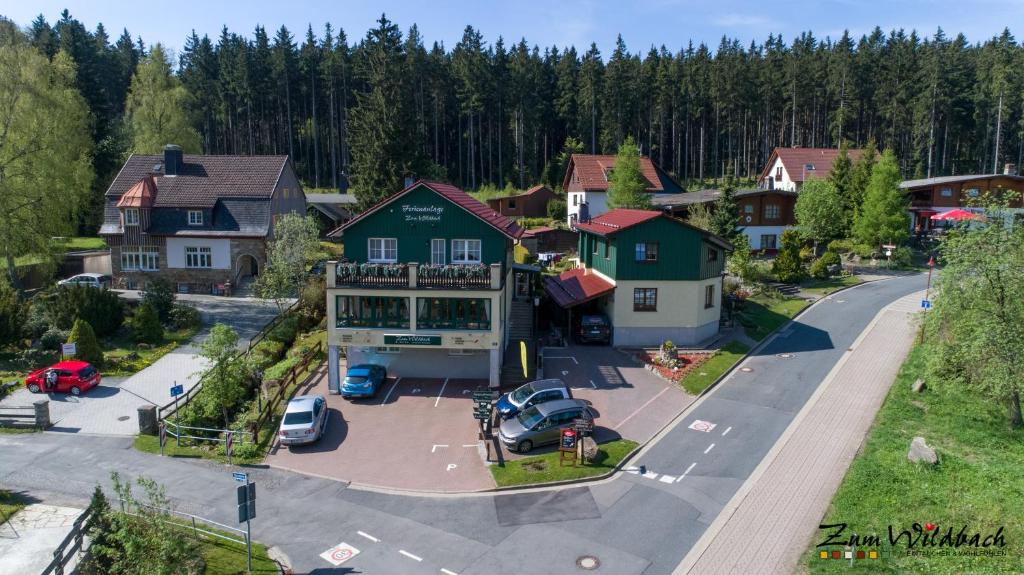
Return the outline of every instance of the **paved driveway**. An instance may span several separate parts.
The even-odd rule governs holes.
[[[319,393],[327,398],[329,419],[326,435],[313,445],[275,448],[266,460],[271,466],[366,485],[396,489],[431,491],[462,491],[494,488],[493,481],[479,454],[477,423],[472,417],[472,390],[479,386],[486,386],[486,380],[389,378],[374,398],[347,400],[327,392],[326,374],[321,374],[303,393]]]
[[[170,400],[168,388],[176,383],[189,388],[195,384],[205,363],[196,356],[197,349],[194,344],[203,341],[213,323],[224,323],[236,329],[245,345],[268,322],[278,314],[277,307],[257,300],[191,295],[179,298],[200,310],[205,327],[193,340],[193,344],[181,346],[161,358],[145,369],[127,378],[105,378],[99,386],[78,397],[67,394],[49,393],[51,421],[55,423],[50,431],[113,435],[134,435],[138,433],[137,407],[147,404],[163,404]],[[2,401],[0,405],[29,405],[43,396],[21,388]]]

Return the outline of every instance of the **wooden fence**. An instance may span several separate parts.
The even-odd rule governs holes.
[[[166,420],[178,410],[181,409],[196,397],[200,391],[203,383],[207,376],[208,372],[201,377],[197,383],[176,400],[157,407],[157,421]],[[245,350],[238,353],[233,359],[249,354],[254,347],[258,344],[296,308],[300,301],[296,301],[264,326],[249,342]]]
[[[41,575],[64,575],[64,568],[76,554],[84,551],[83,546],[83,538],[85,534],[86,528],[83,524],[89,519],[91,513],[91,509],[86,509],[74,522],[71,530],[65,538],[53,552],[53,559],[49,565],[45,568]]]
[[[306,352],[300,360],[280,382],[273,395],[262,404],[261,411],[256,421],[251,424],[250,431],[253,437],[253,441],[258,444],[260,428],[273,418],[282,400],[286,398],[290,387],[300,382],[299,378],[316,356],[323,351],[323,342],[318,342],[316,346]]]

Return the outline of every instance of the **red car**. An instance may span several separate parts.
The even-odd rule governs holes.
[[[25,380],[26,387],[33,393],[46,392],[70,393],[76,396],[100,384],[101,376],[98,370],[86,361],[69,360],[57,363],[47,368],[42,368],[31,373]],[[48,375],[51,371],[56,373],[56,381],[48,385]]]

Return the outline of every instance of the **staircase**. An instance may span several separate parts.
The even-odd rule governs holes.
[[[523,376],[520,341],[526,342],[527,352],[528,371],[532,378],[535,373],[535,363],[536,345],[534,337],[533,315],[534,311],[530,301],[513,301],[509,316],[509,341],[504,353],[503,362],[500,377],[502,388],[515,388],[529,380]]]

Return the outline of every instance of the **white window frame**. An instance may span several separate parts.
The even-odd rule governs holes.
[[[397,263],[397,238],[376,238],[372,237],[368,239],[367,258],[369,262],[376,263]]]
[[[139,248],[127,249],[122,248],[121,255],[121,267],[122,271],[159,271],[159,251],[154,249],[143,249]]]
[[[212,269],[212,248],[209,246],[184,246],[185,258],[185,267],[193,269]]]
[[[203,210],[188,210],[188,225],[193,226],[200,226],[204,224]]]
[[[124,215],[125,225],[139,225],[140,215],[138,208],[126,208],[124,211]]]
[[[478,264],[482,263],[482,241],[479,239],[452,239],[451,262],[454,264]],[[477,258],[474,260],[469,256],[475,252]],[[476,249],[471,249],[474,245]]]
[[[781,210],[779,204],[764,204],[764,220],[778,220],[781,216]]]
[[[441,238],[431,239],[431,258],[430,263],[433,265],[442,265],[446,264],[446,259],[447,243],[445,239]]]
[[[953,196],[953,192],[952,188],[947,186],[940,189],[940,196],[943,197],[951,198]]]

